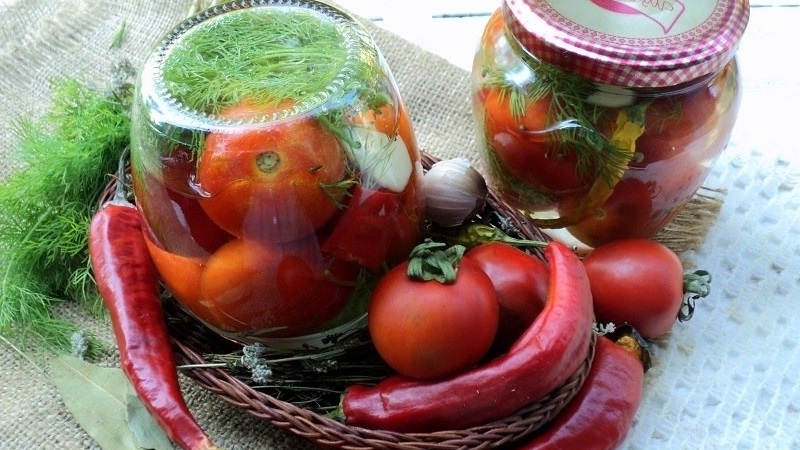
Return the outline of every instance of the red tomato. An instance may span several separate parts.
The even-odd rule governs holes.
[[[167,187],[151,174],[132,170],[134,192],[137,203],[155,242],[171,252],[187,256],[204,258],[230,239],[231,235],[220,228],[211,220],[200,206],[197,199],[186,196]],[[165,183],[169,178],[164,178]]]
[[[634,178],[625,178],[617,183],[612,194],[600,208],[593,214],[576,224],[566,228],[570,233],[584,243],[592,247],[596,247],[616,239],[628,237],[650,237],[655,231],[652,217],[653,211],[653,202],[652,198],[655,194],[651,185]],[[569,209],[577,206],[582,199],[576,196],[571,202],[565,202],[559,207],[563,214],[568,214]]]
[[[643,166],[655,161],[664,160],[684,151],[698,141],[706,141],[718,122],[716,106],[720,104],[720,97],[725,89],[721,84],[729,77],[720,76],[716,79],[714,84],[705,85],[681,95],[657,98],[645,110],[645,131],[636,141],[637,150],[644,158],[635,164]]]
[[[336,137],[312,117],[277,122],[268,127],[228,133],[217,132],[208,134],[197,168],[197,182],[210,196],[200,201],[202,207],[219,226],[235,236],[261,239],[273,242],[285,242],[311,234],[325,224],[338,210],[328,186],[343,180],[346,172],[345,158]],[[221,114],[231,118],[251,117],[265,112],[247,102]]]
[[[645,338],[652,339],[663,335],[670,331],[677,318],[683,299],[683,266],[678,256],[666,246],[648,239],[632,238],[614,241],[597,248],[585,257],[584,263],[589,279],[593,297],[595,314],[598,322],[619,324],[628,323],[638,330]]]
[[[580,176],[577,165],[578,159],[576,152],[550,145],[556,139],[548,133],[543,131],[551,125],[547,120],[551,101],[549,96],[527,104],[521,117],[515,117],[512,111],[510,95],[504,95],[500,89],[488,89],[488,91],[480,94],[479,98],[484,98],[484,107],[486,111],[485,132],[487,143],[504,170],[528,187],[546,193],[558,193],[583,189],[588,185],[588,180]]]
[[[500,350],[507,349],[530,325],[546,304],[549,284],[549,271],[545,262],[509,244],[498,242],[490,242],[473,248],[465,254],[466,258],[476,263],[491,278],[500,306],[499,325],[494,347]]]
[[[488,352],[496,334],[499,317],[499,305],[491,280],[475,263],[463,258],[458,266],[456,280],[449,284],[411,279],[407,274],[408,261],[397,265],[382,277],[373,292],[369,309],[368,327],[374,346],[384,361],[401,375],[421,379],[434,379],[454,374],[473,366]]]
[[[352,292],[358,269],[353,265],[324,257],[319,253],[317,240],[313,236],[288,244],[268,244],[236,238],[224,245],[209,258],[200,277],[200,285],[203,302],[213,313],[213,317],[206,319],[210,324],[229,332],[263,331],[264,337],[281,337],[302,335],[318,331],[319,327],[336,316],[344,307]]]

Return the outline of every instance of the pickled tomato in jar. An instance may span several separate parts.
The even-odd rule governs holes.
[[[739,0],[680,2],[622,2],[614,0],[593,0],[589,2],[557,2],[538,0],[507,0],[489,19],[475,56],[472,77],[472,100],[478,140],[490,184],[498,195],[556,238],[587,249],[623,237],[653,237],[675,217],[699,189],[730,138],[740,103],[740,82],[735,52],[749,15],[749,3]]]
[[[422,175],[419,152],[408,115],[389,68],[376,45],[361,25],[343,11],[315,0],[302,0],[294,3],[259,1],[231,3],[214,7],[180,24],[160,42],[145,63],[137,87],[132,119],[132,176],[136,201],[146,226],[146,242],[165,286],[183,308],[220,334],[245,342],[277,343],[292,338],[301,346],[315,345],[331,335],[364,327],[369,281],[404,259],[421,238],[425,205],[419,192]]]

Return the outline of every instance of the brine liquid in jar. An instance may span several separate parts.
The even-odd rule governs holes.
[[[153,260],[168,290],[185,309],[216,331],[239,341],[303,347],[329,344],[345,332],[364,326],[370,282],[388,268],[402,261],[421,239],[424,206],[419,193],[422,173],[419,152],[407,113],[390,70],[373,40],[359,23],[343,11],[315,0],[231,2],[213,8],[185,21],[164,38],[144,64],[137,88],[132,121],[132,176],[137,204],[147,227],[146,237]]]
[[[503,200],[515,207],[552,236],[587,250],[615,239],[630,237],[652,237],[664,228],[694,196],[728,142],[739,110],[740,90],[735,51],[750,14],[748,2],[733,0],[683,2],[654,2],[507,0],[489,19],[475,56],[472,77],[472,98],[478,140],[490,185]]]

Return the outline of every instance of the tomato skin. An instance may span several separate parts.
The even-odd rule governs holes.
[[[286,242],[312,234],[326,223],[337,211],[337,206],[326,186],[342,181],[346,175],[345,158],[336,137],[314,118],[307,117],[275,122],[268,127],[249,129],[237,132],[213,132],[208,135],[196,169],[199,187],[209,195],[200,200],[200,205],[219,227],[238,237],[254,238],[272,242]],[[258,109],[246,103],[221,114],[230,118],[252,117]]]
[[[669,332],[676,321],[683,299],[683,267],[680,259],[674,252],[664,245],[648,239],[640,238],[629,238],[614,241],[597,248],[587,255],[583,261],[590,283],[594,304],[595,315],[598,322],[619,324],[628,323],[638,330],[641,335],[648,339],[655,339]]]
[[[507,349],[524,332],[543,309],[547,300],[549,285],[549,270],[545,262],[509,244],[500,242],[489,242],[470,249],[464,257],[476,263],[489,277],[493,284],[500,307],[499,325],[494,347],[499,350]]]
[[[418,379],[437,379],[463,371],[477,363],[488,351],[495,337],[499,318],[499,305],[491,280],[476,264],[463,258],[458,266],[456,280],[451,284],[410,279],[407,274],[408,261],[397,265],[383,276],[373,292],[369,309],[368,326],[373,343],[379,354],[388,365],[402,375]]]
[[[263,337],[282,337],[302,335],[318,331],[319,327],[334,317],[343,309],[351,295],[358,270],[355,266],[338,260],[331,260],[318,253],[316,240],[312,237],[289,244],[270,244],[242,239],[235,239],[225,244],[212,255],[206,263],[200,279],[202,302],[211,312],[211,317],[205,318],[208,323],[223,331],[232,333],[241,332],[264,331]]]
[[[645,182],[635,178],[623,178],[615,187],[611,195],[600,208],[588,217],[574,225],[567,227],[569,232],[584,243],[592,247],[597,247],[617,239],[632,237],[648,237],[657,232],[661,222],[654,224],[653,211],[653,198],[656,194],[654,184]],[[574,203],[567,201],[560,205],[560,210],[565,212],[581,201],[581,197],[573,197]]]

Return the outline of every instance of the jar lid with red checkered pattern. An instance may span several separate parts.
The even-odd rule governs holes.
[[[715,72],[725,66],[734,55],[749,18],[749,0],[504,0],[502,9],[507,28],[525,50],[535,57],[596,82],[618,86],[640,88],[668,87],[678,85]]]

